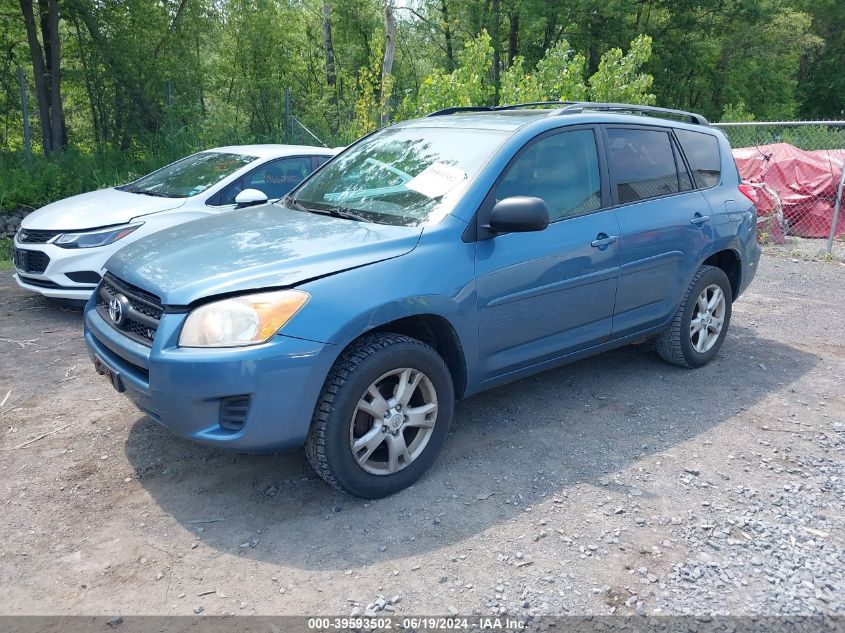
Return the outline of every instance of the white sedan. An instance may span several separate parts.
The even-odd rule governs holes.
[[[125,185],[74,196],[42,207],[25,217],[14,240],[13,255],[17,283],[24,288],[51,298],[86,301],[99,282],[104,264],[113,253],[127,244],[151,233],[198,218],[247,206],[279,199],[340,150],[318,147],[268,144],[221,147],[191,155]]]

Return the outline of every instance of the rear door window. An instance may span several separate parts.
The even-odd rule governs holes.
[[[668,132],[661,130],[622,128],[608,128],[607,132],[610,152],[610,161],[613,168],[619,204],[630,203],[677,193],[681,190],[672,143]]]
[[[721,178],[721,160],[717,138],[709,134],[679,129],[675,129],[675,133],[692,171],[696,186],[700,188],[707,188],[717,185]]]

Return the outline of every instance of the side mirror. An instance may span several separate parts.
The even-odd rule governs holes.
[[[256,189],[248,188],[240,192],[235,198],[236,208],[240,209],[241,208],[253,206],[266,203],[269,200],[266,194]]]
[[[496,233],[543,231],[549,225],[549,212],[545,202],[541,198],[524,196],[512,196],[504,199],[496,203],[490,213],[488,229]]]

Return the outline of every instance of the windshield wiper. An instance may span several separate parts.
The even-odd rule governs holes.
[[[157,197],[172,198],[176,198],[185,197],[180,195],[172,194],[168,194],[151,190],[139,189],[132,189],[131,192],[134,193],[151,196]]]
[[[283,201],[297,209],[302,211],[356,221],[370,223],[376,223],[371,219],[366,217],[350,209],[341,207],[327,206],[324,208],[303,205],[299,200],[290,197]]]

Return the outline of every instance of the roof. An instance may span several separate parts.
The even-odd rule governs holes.
[[[253,144],[247,145],[224,146],[210,149],[204,151],[211,152],[232,153],[253,156],[257,158],[272,158],[305,154],[312,154],[332,156],[338,153],[339,149],[311,146],[279,144]]]
[[[402,127],[431,128],[440,128],[444,127],[453,128],[486,129],[491,130],[514,131],[532,122],[549,117],[550,110],[534,109],[488,112],[459,113],[435,117],[426,117],[402,122],[396,125]]]

